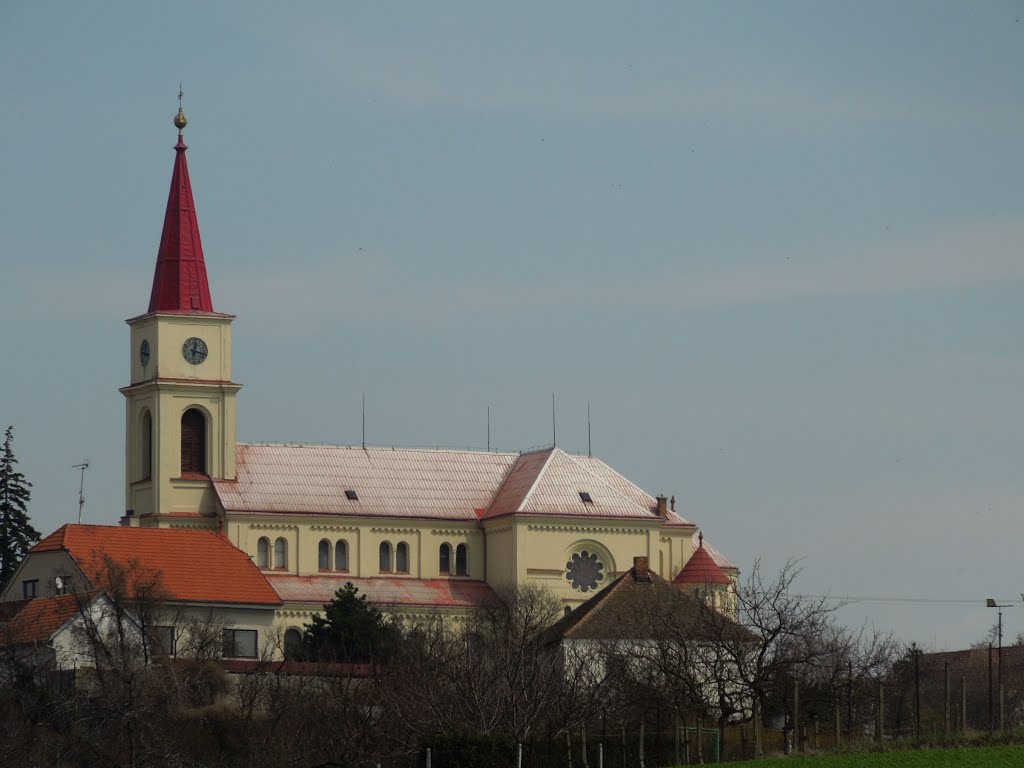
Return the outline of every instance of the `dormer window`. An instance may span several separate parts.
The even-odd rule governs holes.
[[[593,500],[591,494],[586,491],[579,491],[579,497],[583,503],[593,504]]]
[[[352,489],[346,489],[345,494],[346,498],[350,501],[358,501],[358,495],[356,491]]]

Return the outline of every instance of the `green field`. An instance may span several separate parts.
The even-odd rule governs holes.
[[[1024,766],[1024,746],[1018,745],[1002,746],[962,747],[943,749],[915,750],[819,756],[801,756],[725,764],[750,768],[783,768],[788,765],[797,768],[982,768],[1009,766]]]

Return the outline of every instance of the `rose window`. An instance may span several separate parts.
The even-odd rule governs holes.
[[[584,550],[578,553],[574,553],[566,564],[566,578],[573,588],[585,593],[595,589],[604,578],[604,566],[599,560],[597,554]]]

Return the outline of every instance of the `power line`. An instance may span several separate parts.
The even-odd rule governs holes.
[[[826,595],[800,594],[794,596],[799,598],[816,599],[838,602],[853,603],[869,602],[895,604],[947,605],[973,605],[979,607],[985,607],[986,598],[968,599],[942,598],[908,597],[886,596]]]

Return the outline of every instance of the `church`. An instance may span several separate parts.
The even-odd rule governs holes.
[[[173,120],[178,132],[170,189],[147,310],[129,321],[130,382],[125,387],[125,509],[120,526],[65,526],[38,544],[21,569],[38,570],[39,558],[61,550],[75,563],[72,541],[89,541],[95,549],[116,540],[118,551],[132,551],[131,536],[146,544],[138,554],[171,546],[187,564],[194,547],[220,562],[217,546],[240,552],[249,559],[221,578],[265,581],[270,590],[250,589],[267,616],[255,622],[262,632],[274,631],[292,638],[349,581],[373,602],[408,616],[462,615],[503,587],[528,584],[547,588],[569,609],[586,601],[643,557],[661,578],[695,588],[711,585],[716,600],[727,601],[739,574],[735,566],[700,537],[696,526],[677,513],[674,499],[650,495],[595,456],[571,454],[556,447],[520,453],[461,450],[239,443],[236,438],[240,384],[232,379],[232,315],[214,309],[194,203],[183,134],[187,121],[181,108]],[[235,605],[230,599],[218,600],[216,583],[206,583],[203,604]],[[3,596],[5,600],[30,597],[17,592],[26,575],[19,571]],[[164,552],[159,561],[172,571],[182,565]],[[39,590],[31,596],[47,596],[45,568]],[[188,588],[178,598],[188,604]]]

